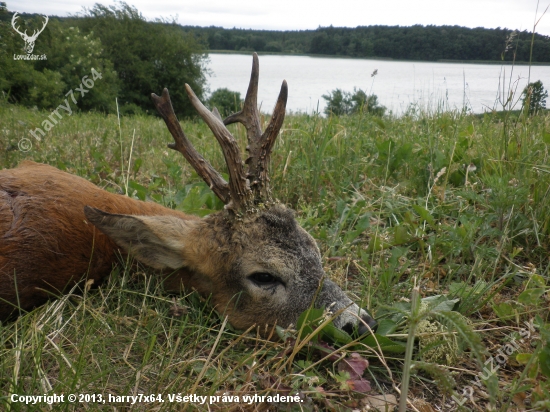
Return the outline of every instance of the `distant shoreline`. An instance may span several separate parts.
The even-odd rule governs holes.
[[[503,65],[509,66],[513,65],[524,66],[550,66],[550,62],[534,62],[516,61],[480,60],[456,60],[450,59],[428,60],[417,60],[397,59],[382,57],[356,57],[341,55],[330,55],[318,54],[296,53],[270,52],[258,51],[257,55],[293,56],[317,58],[329,58],[342,59],[365,60],[386,61],[405,62],[432,63],[482,64]],[[206,54],[225,54],[246,55],[250,55],[255,51],[232,50],[207,50]]]

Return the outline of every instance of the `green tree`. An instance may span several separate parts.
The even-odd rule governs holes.
[[[241,98],[240,92],[235,92],[230,90],[226,88],[219,88],[213,92],[208,100],[208,104],[212,110],[215,106],[220,113],[222,117],[226,117],[233,113],[239,111],[243,102]]]
[[[265,51],[270,52],[281,52],[283,49],[282,44],[278,42],[273,41],[268,43],[267,43],[264,49]]]
[[[119,97],[122,109],[140,107],[145,111],[151,111],[153,107],[149,97],[152,92],[160,94],[165,87],[169,88],[174,109],[178,115],[189,116],[195,113],[185,91],[185,83],[189,84],[200,99],[203,97],[205,86],[204,66],[206,61],[205,47],[200,38],[184,31],[174,22],[168,24],[163,21],[147,22],[137,9],[123,2],[108,7],[100,4],[85,10],[84,18],[74,19],[74,24],[78,25],[85,33],[94,33],[99,36],[104,47],[105,56],[112,62],[121,82]]]
[[[214,50],[252,50],[279,51],[287,53],[303,53],[368,57],[374,56],[401,59],[433,61],[440,59],[463,60],[500,60],[531,61],[531,42],[534,41],[532,61],[539,62],[550,62],[550,42],[547,37],[525,31],[515,34],[513,43],[509,42],[512,31],[505,29],[470,28],[455,26],[428,26],[416,25],[411,27],[389,26],[362,26],[354,28],[332,27],[320,27],[315,30],[293,31],[282,32],[262,30],[226,29],[219,27],[200,27],[184,26],[182,30],[206,38],[210,48]],[[508,52],[501,56],[502,47],[513,44],[513,48],[509,48]]]
[[[107,111],[110,104],[113,108],[118,86],[118,80],[110,62],[102,57],[102,46],[100,41],[91,35],[85,36],[76,28],[67,26],[52,18],[38,39],[34,53],[47,56],[47,60],[18,60],[12,56],[22,54],[22,41],[19,35],[11,29],[11,15],[3,6],[0,10],[0,79],[0,89],[5,101],[45,109],[52,109],[65,102],[67,92],[73,91],[77,106],[71,100],[72,111],[78,108],[86,110],[93,109]],[[102,74],[102,79],[97,79],[93,87],[87,87],[82,84],[84,75],[91,77],[91,68]],[[30,18],[26,17],[19,20],[22,28],[32,30],[33,24],[42,23],[41,18]],[[83,96],[74,90],[82,86],[87,90]],[[87,81],[88,86],[93,84]]]
[[[2,93],[2,100],[12,103],[17,103],[29,106],[36,106],[40,108],[52,108],[61,102],[65,85],[60,74],[48,69],[42,70],[36,70],[37,61],[16,59],[12,56],[23,54],[22,47],[23,43],[21,37],[11,29],[11,17],[4,2],[0,7],[0,89]]]
[[[51,70],[60,74],[65,86],[63,92],[65,94],[77,88],[85,87],[87,91],[83,96],[80,92],[76,92],[78,107],[82,110],[98,110],[104,112],[116,112],[115,100],[120,88],[120,83],[111,61],[104,57],[101,40],[92,33],[85,35],[76,27],[61,23],[55,20],[49,22],[49,33],[44,37],[42,45],[47,56],[47,60],[37,62],[37,69]],[[93,77],[91,73],[93,69],[102,76],[91,83],[89,79]]]
[[[524,89],[522,95],[523,109],[527,111],[529,115],[533,115],[546,108],[546,99],[548,96],[548,92],[544,88],[542,83],[539,79],[538,81],[528,84]]]

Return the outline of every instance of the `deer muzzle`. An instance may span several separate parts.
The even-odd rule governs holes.
[[[347,296],[338,285],[326,278],[323,280],[323,286],[315,303],[315,307],[328,309],[333,314],[341,312],[334,320],[333,322],[336,327],[343,330],[351,335],[355,330],[360,335],[367,333],[373,333],[376,329],[377,323],[367,310],[362,309]]]

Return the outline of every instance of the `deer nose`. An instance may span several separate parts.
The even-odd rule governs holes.
[[[351,335],[356,333],[360,336],[367,333],[374,333],[378,325],[370,313],[366,309],[362,309],[360,316],[361,320],[356,323],[348,323],[344,325],[342,329],[347,333]]]
[[[378,325],[374,318],[370,315],[366,309],[362,309],[365,311],[365,314],[361,316],[361,320],[362,320],[359,324],[357,330],[359,335],[361,335],[372,332],[373,334],[376,330]]]

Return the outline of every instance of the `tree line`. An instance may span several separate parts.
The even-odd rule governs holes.
[[[205,37],[210,50],[248,51],[327,55],[372,58],[383,58],[430,61],[447,60],[468,60],[487,61],[550,62],[550,37],[537,34],[533,37],[532,33],[525,31],[519,32],[504,28],[489,29],[483,28],[470,28],[455,26],[428,26],[416,25],[411,27],[391,26],[371,26],[351,28],[337,27],[320,27],[316,30],[294,31],[279,31],[247,30],[234,28],[182,26],[182,31]],[[530,58],[532,39],[533,41],[533,54]]]

